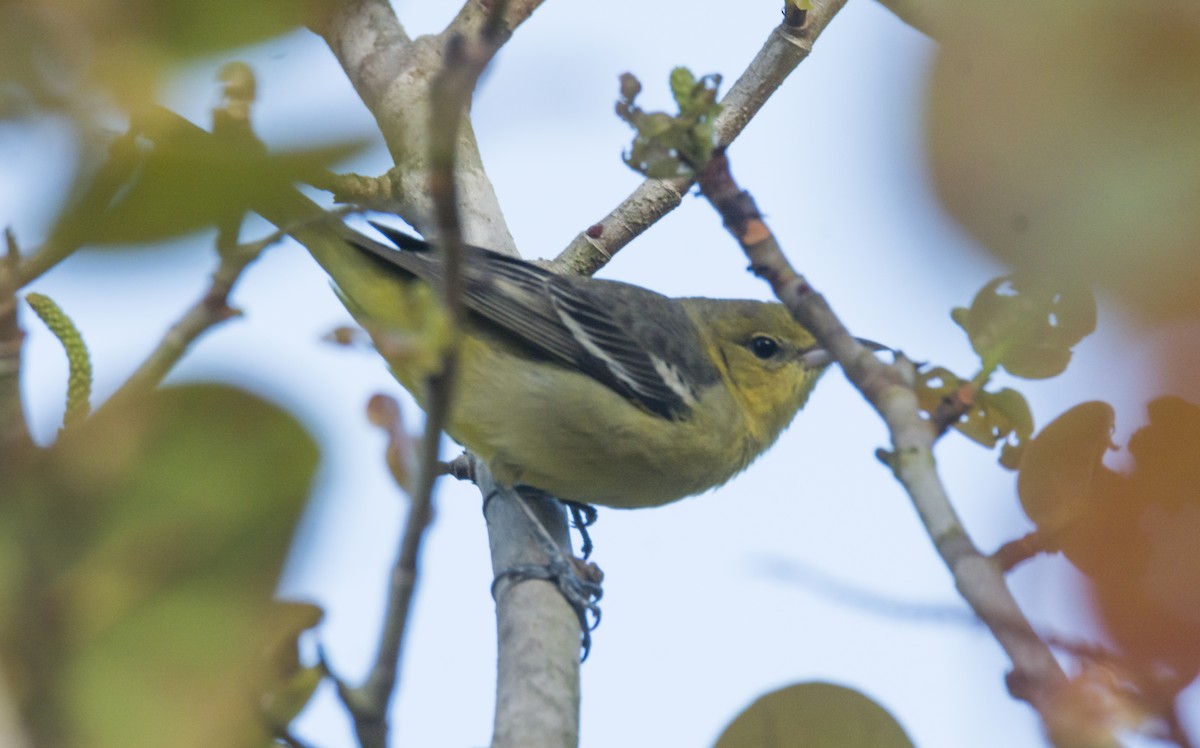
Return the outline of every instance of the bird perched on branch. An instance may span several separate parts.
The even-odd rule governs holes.
[[[463,264],[465,321],[459,353],[456,385],[446,431],[488,465],[499,483],[531,486],[565,500],[625,508],[659,506],[725,483],[771,446],[808,398],[831,358],[779,303],[702,298],[670,298],[628,283],[557,275],[524,260],[469,246]],[[436,361],[416,347],[397,343],[444,330],[445,314],[429,284],[440,284],[444,269],[440,253],[426,242],[377,224],[396,249],[358,235],[347,238],[360,252],[312,251],[332,277],[346,305],[373,338],[400,382],[422,403]]]

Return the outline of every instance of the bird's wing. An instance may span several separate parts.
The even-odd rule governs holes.
[[[695,356],[699,344],[687,314],[665,297],[638,287],[616,282],[558,276],[525,260],[475,247],[468,247],[464,264],[464,303],[469,311],[503,333],[505,338],[598,381],[652,413],[671,420],[685,417],[696,400],[695,383],[680,374],[687,361],[689,371],[708,362]],[[351,242],[396,270],[437,283],[444,273],[440,256],[428,243],[387,227],[376,226],[401,249],[397,250],[365,238]],[[650,338],[634,324],[635,316],[626,312],[633,301],[641,313],[655,315],[654,334]]]

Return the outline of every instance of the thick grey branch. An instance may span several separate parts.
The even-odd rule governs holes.
[[[455,39],[474,38],[489,20],[484,4],[471,0],[442,35],[409,40],[394,15],[375,0],[348,0],[320,31],[375,116],[397,166],[390,171],[394,210],[427,236],[437,236],[440,226],[428,183],[432,171],[429,124],[432,80],[442,66],[446,47]],[[496,600],[500,654],[494,746],[572,746],[578,743],[578,619],[554,585],[533,581],[513,586]],[[498,201],[485,174],[469,119],[464,117],[457,133],[453,165],[456,213],[462,241],[516,254],[515,246],[504,222]],[[486,514],[495,572],[545,562],[545,555],[529,533],[528,518],[506,501],[492,501]],[[503,9],[500,28],[505,37],[541,3],[530,0],[514,0]],[[554,501],[543,508],[543,523],[565,548],[569,548],[565,516]],[[490,475],[479,465],[475,478],[487,496],[493,489]],[[325,241],[320,236],[298,237],[302,240]]]
[[[434,204],[427,187],[430,172],[428,130],[433,73],[441,69],[447,45],[452,40],[481,30],[488,17],[487,4],[471,0],[442,34],[409,39],[387,3],[376,0],[346,0],[318,31],[322,34],[362,98],[375,117],[396,165],[391,171],[393,201],[387,206],[429,238],[439,236]],[[498,200],[484,170],[470,120],[465,118],[457,136],[456,170],[457,200],[466,242],[516,254],[516,246],[504,222]],[[502,43],[540,4],[540,0],[523,0],[509,4],[501,19]]]

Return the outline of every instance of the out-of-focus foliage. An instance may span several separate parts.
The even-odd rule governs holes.
[[[152,242],[222,222],[235,222],[262,199],[297,181],[310,181],[324,174],[324,167],[354,153],[365,144],[358,139],[290,152],[269,153],[249,129],[249,107],[254,98],[253,77],[247,69],[231,79],[223,70],[227,106],[236,97],[238,114],[231,126],[230,111],[220,110],[214,139],[180,126],[178,117],[159,108],[154,99],[173,69],[196,56],[262,40],[308,24],[319,23],[327,11],[328,0],[221,0],[199,3],[176,0],[57,0],[53,2],[18,1],[0,5],[0,118],[42,113],[66,115],[79,134],[80,155],[75,183],[64,200],[61,216],[50,236],[63,256],[79,246]],[[114,136],[111,128],[127,121],[130,129],[122,136]]]
[[[152,242],[239,217],[242,213],[288,189],[294,182],[316,178],[327,164],[349,156],[364,144],[354,142],[292,152],[267,153],[265,147],[254,137],[214,137],[162,110],[155,110],[136,120],[132,132],[145,138],[121,138],[115,142],[110,161],[80,198],[64,212],[53,234],[53,241],[66,245]]]
[[[279,602],[272,610],[272,618],[268,628],[271,633],[271,641],[267,651],[267,665],[260,703],[266,728],[286,728],[307,704],[326,673],[320,665],[306,666],[299,659],[299,639],[307,631],[315,627],[321,620],[323,611],[315,605],[292,602]]]
[[[1200,146],[1195,135],[1200,116],[1200,3],[1153,0],[1134,3],[1105,0],[1014,1],[969,0],[946,7],[938,26],[940,46],[930,85],[928,136],[933,172],[943,204],[988,249],[1020,271],[1056,285],[1097,282],[1149,317],[1200,311],[1200,263],[1194,262],[1200,242],[1200,212],[1194,208],[1200,189]]]
[[[1101,463],[1104,453],[1112,447],[1113,410],[1106,403],[1090,402],[1074,407],[1050,424],[1030,443],[1021,462],[1018,486],[1022,506],[1048,544],[1060,550],[1092,581],[1101,618],[1125,653],[1154,678],[1158,696],[1171,697],[1200,672],[1200,543],[1200,422],[1200,407],[1178,398],[1165,396],[1149,403],[1149,424],[1134,433],[1128,449],[1136,464],[1128,475],[1115,472]]]
[[[934,367],[919,373],[916,391],[921,409],[932,417],[944,409],[965,413],[953,424],[953,428],[974,441],[988,448],[1003,444],[1000,459],[1001,464],[1010,469],[1015,469],[1024,445],[1035,430],[1032,414],[1024,397],[1015,390],[1007,387],[995,392],[979,388],[970,381],[963,380],[944,367]]]
[[[143,399],[107,404],[88,419],[63,432],[57,445],[23,455],[7,455],[0,495],[0,655],[6,684],[36,744],[109,748],[267,745],[272,722],[293,715],[311,692],[311,676],[293,658],[297,633],[317,620],[310,606],[278,610],[272,595],[296,519],[308,493],[317,455],[312,438],[284,411],[239,391],[217,386],[187,386],[154,393]]]
[[[895,719],[882,707],[859,691],[829,683],[812,682],[792,685],[764,695],[755,701],[728,726],[717,741],[715,748],[912,748],[912,743]]]
[[[1066,367],[1072,346],[1096,323],[1093,302],[1070,289],[1093,285],[1136,312],[1147,338],[1168,329],[1177,341],[1161,362],[1147,358],[1144,370],[1161,374],[1180,391],[1195,393],[1195,361],[1184,340],[1195,340],[1195,314],[1200,310],[1200,212],[1194,210],[1200,184],[1200,4],[1167,0],[1125,3],[1114,0],[1065,0],[1059,2],[969,0],[939,6],[936,28],[940,43],[929,86],[928,137],[932,169],[942,204],[989,251],[1012,266],[1021,282],[985,289],[969,309],[954,313],[983,360],[1024,378],[1054,375]],[[1114,414],[1110,405],[1090,401],[1072,409],[1047,426],[1020,455],[1018,488],[1022,505],[1037,528],[1035,545],[1060,551],[1090,579],[1098,613],[1117,645],[1116,654],[1079,654],[1088,670],[1071,685],[1065,732],[1079,737],[1092,727],[1136,725],[1138,711],[1170,716],[1175,695],[1200,672],[1200,506],[1200,408],[1179,398],[1160,398],[1149,405],[1150,422],[1129,441],[1135,469],[1119,474],[1101,462],[1111,443]],[[936,395],[953,396],[961,382],[952,382]],[[1032,345],[1021,336],[1043,328]]]
[[[0,117],[18,115],[32,107],[74,109],[101,94],[118,107],[132,112],[153,104],[161,78],[177,65],[198,56],[257,42],[305,25],[321,23],[331,4],[328,0],[104,0],[13,0],[0,5],[0,82]]]
[[[969,307],[954,308],[950,317],[965,331],[981,363],[979,372],[972,379],[964,379],[942,367],[932,367],[922,372],[917,383],[917,396],[922,409],[936,421],[949,420],[954,428],[987,448],[1003,442],[1000,464],[1015,470],[1023,449],[1035,426],[1026,398],[1010,387],[993,392],[984,388],[992,374],[1000,367],[1016,376],[1032,379],[1048,378],[1062,373],[1070,362],[1073,348],[1096,327],[1096,302],[1089,288],[1074,283],[1062,284],[1061,291],[1024,276],[1001,276],[989,282],[977,293]]]
[[[1094,297],[1086,286],[1072,285],[1061,291],[1026,277],[1005,276],[994,279],[978,292],[969,308],[955,308],[951,317],[967,334],[985,369],[1003,368],[1015,376],[1031,379],[1040,379],[1058,375],[1064,371],[1071,358],[1071,349],[1096,329],[1096,307]]]
[[[1049,709],[1045,728],[1050,745],[1060,748],[1123,748],[1124,744],[1113,735],[1145,729],[1150,723],[1146,720],[1152,714],[1145,700],[1118,666],[1113,663],[1081,657],[1078,666],[1078,672],[1062,690],[1055,695],[1053,708]]]
[[[722,79],[718,74],[707,75],[697,79],[687,68],[677,67],[671,73],[670,88],[679,112],[675,115],[659,112],[646,112],[634,103],[643,88],[632,74],[626,73],[621,76],[620,98],[616,105],[616,114],[638,132],[628,153],[624,157],[625,162],[636,171],[652,178],[667,178],[692,175],[706,164],[711,157],[714,149],[713,123],[722,108],[717,102],[717,90]]]

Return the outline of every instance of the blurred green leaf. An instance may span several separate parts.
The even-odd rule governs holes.
[[[226,139],[172,125],[169,117],[148,119],[141,123],[151,140],[134,154],[121,150],[112,159],[134,159],[132,168],[108,171],[127,174],[127,180],[116,190],[108,180],[101,180],[61,217],[52,237],[62,245],[152,242],[240,217],[245,211],[296,183],[320,177],[328,165],[348,157],[367,145],[360,140],[296,151],[268,153],[262,144],[251,137]]]
[[[1002,3],[972,0],[946,4],[937,20],[939,47],[929,86],[928,139],[931,165],[938,193],[947,210],[989,250],[1010,266],[1052,283],[1101,284],[1132,307],[1152,317],[1193,313],[1200,309],[1200,264],[1194,261],[1200,241],[1200,217],[1190,197],[1200,193],[1200,148],[1194,135],[1200,111],[1200,4],[1193,2],[1122,2],[1118,0],[1018,0]]]
[[[1096,310],[1094,297],[1087,287],[1072,286],[1059,289],[1046,287],[1026,277],[1003,276],[993,280],[977,293],[969,309],[956,308],[951,317],[968,335],[985,368],[1001,366],[1015,376],[1032,379],[1047,378],[1061,373],[1070,361],[1072,348],[1096,328]]]
[[[920,371],[916,390],[920,408],[931,415],[945,399],[953,397],[960,387],[968,384],[967,380],[962,379],[949,370],[943,367],[934,367]]]
[[[154,393],[143,400],[107,405],[29,461],[10,484],[9,501],[0,507],[0,557],[24,558],[0,587],[7,596],[0,617],[0,638],[4,651],[18,654],[4,661],[5,675],[31,733],[43,744],[86,745],[90,748],[263,745],[269,741],[261,711],[261,692],[273,680],[270,653],[294,638],[294,631],[274,624],[272,595],[298,514],[307,496],[316,461],[315,443],[288,414],[246,393],[218,386],[187,386]]]
[[[1000,464],[1011,470],[1016,470],[1028,441],[1033,434],[1034,423],[1030,407],[1022,394],[1008,387],[995,393],[984,393],[987,402],[986,406],[997,422],[994,427],[998,439],[1007,439],[1001,451]]]
[[[13,0],[0,7],[0,41],[16,42],[0,46],[0,73],[37,103],[68,108],[68,102],[87,104],[93,100],[112,99],[130,113],[152,104],[164,78],[182,63],[200,56],[255,43],[307,26],[319,25],[334,4],[328,0],[115,0],[58,0],[52,4],[33,0]],[[49,60],[52,73],[39,69]]]
[[[1021,452],[1034,429],[1032,414],[1024,397],[1017,391],[1007,388],[994,392],[976,388],[973,382],[961,378],[943,367],[933,367],[919,373],[916,388],[919,407],[931,417],[938,416],[947,408],[954,412],[963,411],[962,417],[952,424],[955,429],[988,449],[1004,441],[1000,460],[1001,464],[1010,469],[1015,469]]]
[[[272,612],[271,625],[273,645],[268,652],[268,677],[262,695],[262,706],[264,715],[271,726],[280,727],[288,725],[308,703],[325,674],[321,666],[306,666],[301,663],[299,655],[300,636],[320,623],[322,611],[319,607],[309,604],[289,602],[277,604]]]
[[[714,748],[912,748],[913,744],[893,717],[884,709],[865,695],[852,689],[828,683],[812,682],[792,685],[759,697],[725,729]]]

